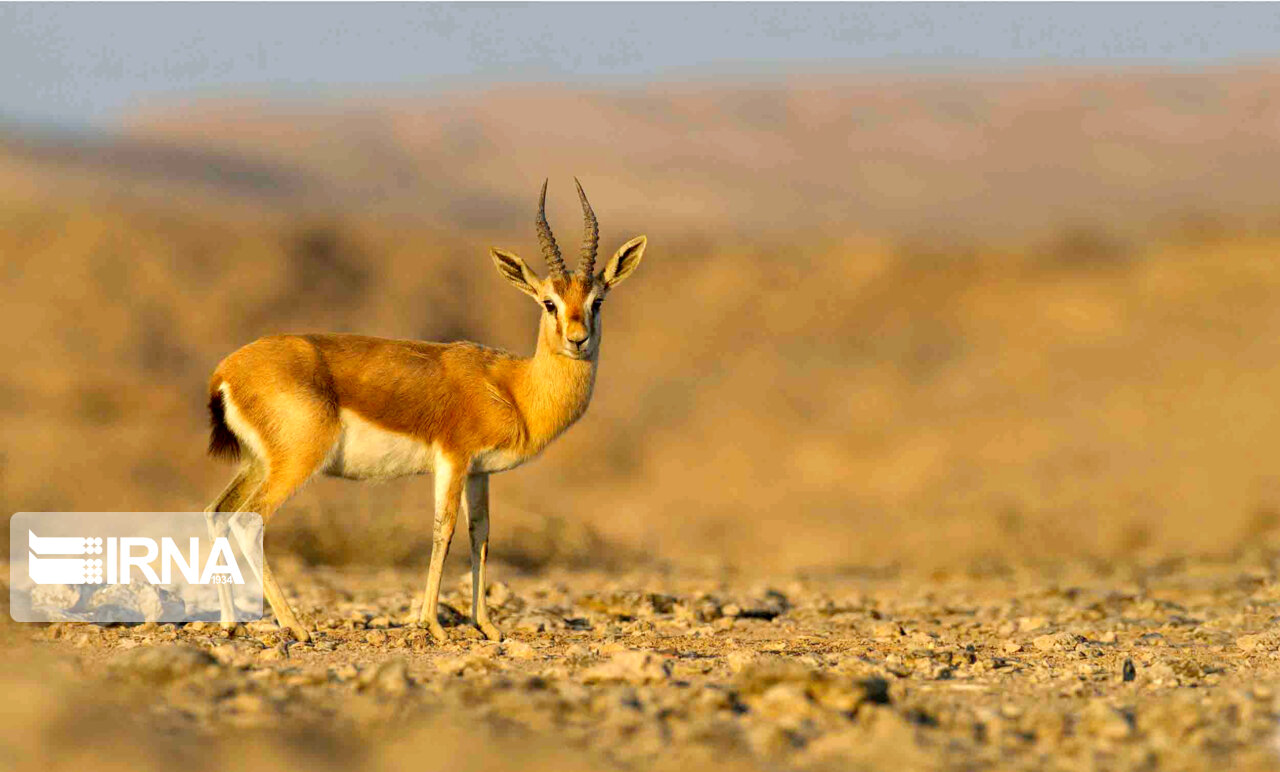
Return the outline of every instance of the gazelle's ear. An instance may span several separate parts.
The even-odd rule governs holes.
[[[490,253],[500,274],[519,290],[538,300],[540,294],[541,279],[525,263],[522,259],[510,252],[496,248],[491,248]]]
[[[647,242],[646,236],[642,235],[631,239],[621,247],[609,261],[600,275],[607,287],[612,288],[621,282],[634,271],[641,261]]]

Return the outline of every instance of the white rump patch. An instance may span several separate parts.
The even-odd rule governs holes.
[[[251,455],[265,464],[269,463],[262,438],[247,420],[235,403],[228,383],[224,382],[219,387],[222,397],[224,418],[228,427]]]
[[[322,469],[328,475],[360,480],[385,479],[428,473],[432,470],[434,453],[430,445],[414,437],[385,429],[363,418],[352,410],[342,409],[340,413],[341,432]]]

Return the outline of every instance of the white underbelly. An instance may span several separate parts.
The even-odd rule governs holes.
[[[326,460],[323,470],[325,474],[352,479],[390,479],[398,477],[424,474],[432,471],[435,453],[431,445],[417,438],[388,430],[366,420],[350,410],[342,409],[340,415],[343,430]]]

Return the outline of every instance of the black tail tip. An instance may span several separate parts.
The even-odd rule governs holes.
[[[213,457],[234,461],[240,458],[240,446],[237,438],[226,423],[222,392],[215,392],[210,398],[208,406],[210,414],[211,432],[208,453]]]

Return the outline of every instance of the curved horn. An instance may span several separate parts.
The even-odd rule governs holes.
[[[598,249],[599,231],[597,220],[580,183],[575,176],[575,182],[583,210],[584,220],[584,233],[578,268],[578,272],[585,278],[590,279],[594,272],[594,264]]]
[[[561,276],[565,275],[565,267],[560,251],[545,215],[545,200],[547,189],[547,180],[544,180],[539,203],[539,208],[536,222],[537,226],[538,237],[542,252],[552,275]]]

